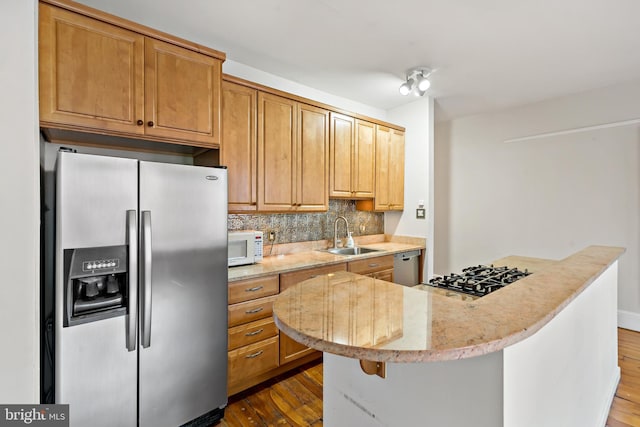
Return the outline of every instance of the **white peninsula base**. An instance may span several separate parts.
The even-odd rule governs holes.
[[[324,425],[330,427],[373,426],[504,427],[569,427],[604,426],[620,375],[617,361],[617,262],[614,262],[566,307],[537,332],[520,342],[496,352],[467,359],[425,363],[387,363],[386,378],[366,375],[360,368],[358,360],[324,353]]]

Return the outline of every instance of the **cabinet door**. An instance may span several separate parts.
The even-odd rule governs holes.
[[[286,273],[280,274],[280,291],[282,292],[288,288],[302,281],[322,275],[340,271],[346,271],[347,267],[346,263],[341,263],[317,268],[312,268]],[[280,356],[279,360],[281,365],[294,360],[298,359],[316,351],[295,341],[280,331]]]
[[[389,270],[385,270],[370,274],[372,275],[370,276],[376,279],[385,281],[389,282],[393,282],[393,269],[387,269]]]
[[[297,115],[298,121],[298,131],[295,157],[296,163],[296,191],[294,201],[297,211],[328,211],[329,143],[329,114],[328,110],[300,103],[299,102]]]
[[[43,125],[55,127],[59,125],[132,134],[144,134],[142,123],[144,112],[144,37],[133,32],[48,5],[39,3],[39,72],[40,94],[40,120]]]
[[[297,102],[285,98],[270,94],[258,92],[258,198],[257,202],[259,211],[294,211],[294,186],[295,178],[294,159],[296,154],[297,116]]]
[[[145,133],[150,136],[187,141],[195,145],[210,147],[218,146],[220,137],[221,61],[211,57],[154,39],[145,38]]]
[[[374,198],[375,172],[375,124],[360,120],[356,120],[356,135],[354,149],[354,173],[353,196],[359,198]]]
[[[395,129],[391,131],[389,173],[389,187],[390,191],[389,196],[389,210],[404,210],[404,162],[405,158],[404,149],[404,133]]]
[[[376,176],[375,189],[374,210],[388,210],[390,203],[390,191],[394,191],[389,188],[390,160],[391,129],[378,125],[376,127]]]
[[[352,198],[352,178],[353,154],[355,135],[355,127],[354,118],[336,113],[331,113],[330,140],[330,196],[338,198]]]
[[[256,184],[257,176],[256,168],[257,162],[257,90],[231,82],[222,81],[222,125],[221,164],[228,167],[228,207],[230,212],[238,212],[256,210],[257,190]]]

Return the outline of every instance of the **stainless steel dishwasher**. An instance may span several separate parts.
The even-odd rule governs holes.
[[[394,254],[394,265],[393,282],[399,284],[407,286],[413,286],[419,284],[419,264],[420,251],[418,250],[411,251]]]

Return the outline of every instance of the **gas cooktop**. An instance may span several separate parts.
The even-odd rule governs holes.
[[[479,265],[474,267],[468,267],[463,269],[461,274],[452,273],[452,274],[430,279],[426,285],[438,288],[459,292],[477,297],[481,297],[486,295],[512,283],[530,274],[526,269],[522,271],[516,268],[487,266],[483,265]]]

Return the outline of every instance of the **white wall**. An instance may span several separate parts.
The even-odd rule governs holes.
[[[2,87],[2,96],[0,100],[0,148],[0,194],[1,198],[0,221],[0,335],[2,341],[0,355],[0,403],[33,403],[39,401],[39,345],[38,341],[39,309],[39,173],[36,58],[37,41],[37,2],[33,0],[0,2],[0,49],[4,58],[0,63],[0,80]]]
[[[270,87],[327,104],[339,108],[365,115],[374,118],[382,120],[386,120],[386,111],[321,91],[280,77],[257,69],[234,61],[228,58],[223,64],[223,72],[244,79]]]
[[[514,138],[632,120],[640,118],[640,81],[638,81],[493,113],[458,119],[436,124],[435,141],[435,210],[435,272],[441,274],[511,254],[559,259],[591,244],[625,246],[628,252],[620,259],[618,308],[627,316],[626,327],[640,329],[640,279],[638,265],[640,257],[640,124],[595,129],[508,143],[503,141]]]
[[[425,260],[425,280],[432,274],[433,270],[433,159],[433,98],[425,97],[406,105],[387,111],[389,121],[405,127],[405,187],[404,202],[405,210],[401,212],[385,212],[385,234],[392,234],[427,238],[427,256]],[[416,219],[416,210],[420,200],[424,201],[424,206],[427,211],[427,219]]]

